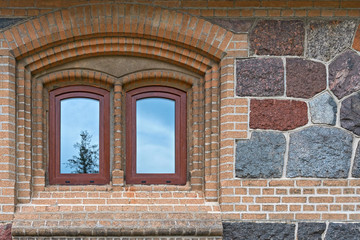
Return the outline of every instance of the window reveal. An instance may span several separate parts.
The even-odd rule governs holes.
[[[157,87],[153,86],[135,89],[127,93],[127,113],[126,125],[127,133],[127,154],[126,177],[127,183],[140,184],[186,184],[186,93],[177,89],[166,87]]]

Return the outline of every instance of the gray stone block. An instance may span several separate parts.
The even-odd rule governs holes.
[[[238,140],[236,148],[236,163],[235,165],[236,177],[243,178],[277,178],[282,176],[284,160],[284,156],[286,147],[286,139],[282,133],[270,132],[253,132],[251,138],[248,140]]]
[[[300,222],[298,225],[298,233],[297,231],[298,240],[322,240],[322,235],[326,229],[326,224],[324,223],[316,223],[304,222]]]
[[[336,20],[328,21],[323,21],[313,20],[312,22],[311,20],[307,29],[307,48],[306,57],[313,58],[324,61],[328,61],[347,48],[351,47],[353,37],[355,33],[356,27],[356,22],[352,20],[346,21],[340,21]]]
[[[290,134],[289,157],[287,167],[287,177],[307,177],[330,178],[344,178],[348,177],[352,151],[352,135],[341,129],[327,127],[313,126],[300,131]]]
[[[359,240],[360,238],[360,223],[330,223],[325,237],[325,240]]]
[[[243,222],[224,222],[223,225],[224,230],[223,239],[226,240],[270,240],[268,239],[275,240],[294,240],[295,228],[295,224],[277,223],[265,223]]]
[[[354,161],[354,163],[352,171],[352,177],[359,178],[360,178],[360,142],[359,142],[357,147],[355,156]]]
[[[330,94],[326,92],[318,96],[309,102],[310,108],[311,117],[311,121],[314,123],[323,124],[335,125],[336,121],[337,105],[336,103]]]
[[[342,102],[340,110],[340,122],[342,127],[360,136],[360,117],[359,119],[360,111],[360,93],[356,93],[356,94],[349,97]]]

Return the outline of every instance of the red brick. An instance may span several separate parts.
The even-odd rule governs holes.
[[[256,200],[257,203],[279,203],[280,201],[280,197],[257,197]]]
[[[332,203],[334,202],[334,198],[332,197],[310,197],[309,200],[310,203]]]
[[[306,203],[306,197],[282,197],[281,200],[282,203]]]

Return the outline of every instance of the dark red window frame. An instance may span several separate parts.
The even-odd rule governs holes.
[[[150,86],[148,87],[141,87],[127,92],[126,97],[126,182],[129,184],[167,184],[182,185],[186,184],[187,153],[186,138],[186,93],[180,90],[174,88],[161,86]],[[175,174],[140,174],[136,173],[136,101],[140,99],[149,98],[151,97],[171,99],[175,101]]]
[[[68,185],[89,184],[108,184],[110,179],[109,152],[110,140],[109,136],[110,102],[109,91],[100,88],[89,86],[69,86],[56,89],[50,92],[49,97],[49,184],[64,184]],[[60,101],[64,99],[74,98],[78,98],[80,97],[94,99],[99,101],[99,126],[99,173],[93,174],[61,174],[60,171],[60,107]]]

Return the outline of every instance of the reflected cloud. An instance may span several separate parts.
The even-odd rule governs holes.
[[[136,146],[137,164],[136,173],[175,173],[175,101],[162,98],[147,98],[136,101],[136,111],[137,121],[136,126],[137,130],[136,135],[137,142]]]

